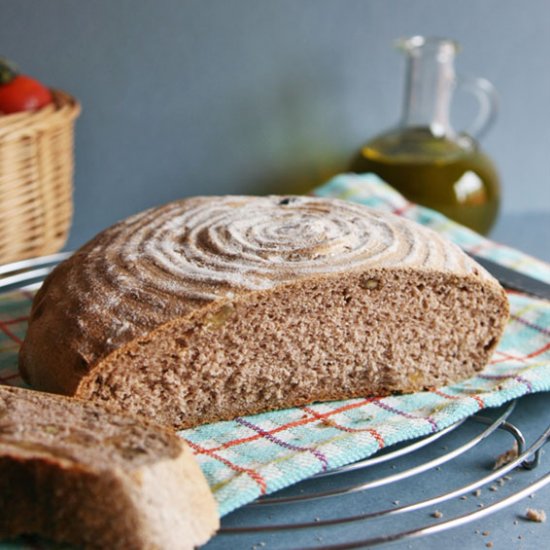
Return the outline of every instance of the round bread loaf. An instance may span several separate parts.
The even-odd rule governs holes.
[[[178,428],[317,401],[421,390],[470,377],[485,366],[503,331],[508,315],[507,296],[495,280],[457,247],[430,230],[402,218],[343,201],[308,197],[257,197],[229,196],[190,198],[145,211],[105,230],[52,272],[34,299],[28,330],[20,355],[20,371],[34,388],[106,402]]]

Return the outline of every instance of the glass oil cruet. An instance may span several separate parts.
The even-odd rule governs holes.
[[[374,173],[412,201],[437,210],[458,222],[484,234],[488,233],[496,218],[500,200],[500,187],[497,172],[489,157],[480,150],[477,139],[491,126],[496,114],[496,93],[492,85],[485,79],[469,77],[455,77],[454,60],[459,45],[453,40],[415,36],[398,41],[398,46],[407,56],[407,74],[403,115],[398,127],[377,136],[364,145],[353,160],[351,170],[357,173]],[[479,101],[479,113],[472,126],[464,132],[456,133],[450,125],[450,111],[453,94],[458,87],[474,93]]]

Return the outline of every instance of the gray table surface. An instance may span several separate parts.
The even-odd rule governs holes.
[[[528,213],[508,214],[502,215],[498,221],[489,237],[498,242],[511,246],[550,263],[550,210]]]

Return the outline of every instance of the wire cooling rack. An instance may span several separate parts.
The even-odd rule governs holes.
[[[365,460],[320,474],[277,493],[263,497],[224,518],[220,532],[205,548],[209,550],[244,548],[259,550],[263,548],[294,549],[320,548],[333,550],[370,547],[416,539],[473,524],[530,497],[550,483],[550,464],[542,458],[543,448],[550,438],[550,398],[544,394],[513,401],[498,409],[484,411],[432,435],[388,448]],[[59,254],[0,266],[0,292],[37,288],[45,276],[68,254]],[[494,467],[500,453],[506,454],[508,460]],[[475,530],[482,535],[489,533]]]
[[[510,419],[522,407],[524,399],[493,411],[485,411],[433,435],[388,449],[368,459],[316,476],[287,490],[261,499],[226,518],[218,535],[206,548],[313,548],[336,549],[370,547],[427,536],[475,522],[527,498],[550,482],[550,467],[541,460],[542,448],[550,437],[550,425],[536,433],[534,440],[528,444],[522,429]],[[502,451],[511,460],[494,470],[495,462]],[[301,533],[311,531],[310,544],[307,537]]]

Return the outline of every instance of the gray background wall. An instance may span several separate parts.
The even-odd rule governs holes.
[[[312,184],[343,168],[362,141],[397,121],[401,104],[404,63],[392,47],[393,39],[413,33],[454,37],[464,45],[456,64],[459,71],[488,77],[501,93],[501,111],[498,122],[483,144],[501,170],[504,192],[503,208],[509,220],[524,212],[547,219],[550,203],[550,3],[546,0],[530,0],[528,4],[512,0],[270,0],[93,0],[0,0],[0,53],[17,61],[24,71],[76,95],[84,106],[76,137],[75,217],[70,246],[74,246],[115,220],[146,207],[186,195],[222,193],[259,193],[288,190],[293,183]],[[469,113],[473,107],[462,101],[462,110]]]

